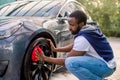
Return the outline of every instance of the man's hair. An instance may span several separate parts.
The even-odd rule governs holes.
[[[73,12],[68,16],[71,17],[75,17],[73,18],[77,19],[77,23],[80,24],[78,23],[84,22],[85,25],[87,21],[87,16],[86,15],[83,11],[79,10],[77,10]]]

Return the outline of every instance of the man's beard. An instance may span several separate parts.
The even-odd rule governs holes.
[[[72,34],[75,35],[81,30],[81,27],[79,25],[76,30],[77,31],[71,31]]]

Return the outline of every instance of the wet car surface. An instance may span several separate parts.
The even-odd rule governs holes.
[[[61,0],[40,0],[36,1],[18,1],[0,6],[0,55],[0,80],[48,80],[50,77],[52,72],[56,70],[59,66],[52,64],[44,62],[41,62],[37,60],[33,60],[32,57],[33,56],[35,47],[38,46],[42,49],[46,56],[53,57],[64,57],[64,53],[62,54],[56,53],[51,51],[49,43],[46,39],[48,38],[52,40],[55,46],[60,47],[64,46],[71,43],[73,39],[73,37],[68,29],[69,24],[68,26],[67,18],[69,14],[76,10],[82,10],[86,13],[88,17],[88,21],[92,21],[91,17],[89,15],[84,7],[79,3],[73,0],[67,0],[69,1]]]

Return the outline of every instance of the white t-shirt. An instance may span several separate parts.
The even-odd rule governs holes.
[[[99,59],[100,59],[105,62],[108,66],[108,67],[113,68],[117,65],[116,64],[114,60],[115,59],[113,59],[108,62],[107,62],[100,56],[98,54],[91,45],[88,41],[87,39],[82,36],[77,36],[79,37],[76,37],[74,41],[73,50],[80,51],[84,51],[87,53],[84,55],[89,56],[95,57]]]

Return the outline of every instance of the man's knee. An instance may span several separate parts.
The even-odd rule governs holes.
[[[70,70],[73,69],[74,69],[75,65],[73,64],[75,63],[74,59],[75,61],[74,57],[68,57],[67,59],[66,57],[65,64],[66,68]]]
[[[69,57],[65,59],[65,65],[66,67],[71,65],[71,61],[72,59],[73,58]]]
[[[66,58],[65,63],[66,68],[69,69],[75,70],[81,67],[85,67],[87,62],[88,64],[89,62],[90,61],[86,61],[86,57],[83,57],[80,56],[76,57],[70,57]]]

